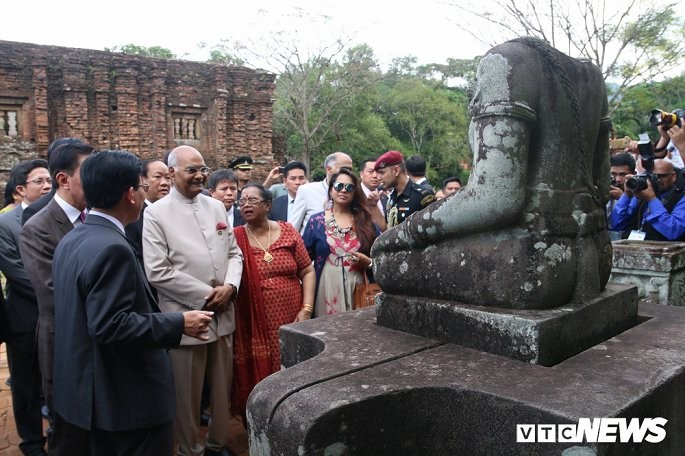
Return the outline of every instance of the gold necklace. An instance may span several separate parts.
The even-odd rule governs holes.
[[[259,241],[258,239],[253,233],[250,228],[246,224],[246,228],[249,234],[253,237],[255,241],[258,245],[264,252],[263,260],[269,264],[274,258],[272,254],[268,250],[268,248],[271,244],[271,225],[272,224],[268,223],[268,242],[266,250]]]

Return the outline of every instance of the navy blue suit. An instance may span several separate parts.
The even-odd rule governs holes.
[[[268,218],[271,220],[288,222],[288,213],[290,197],[287,194],[276,198],[272,200],[272,206]]]
[[[138,432],[171,422],[175,414],[175,397],[170,358],[166,349],[179,344],[184,326],[182,313],[160,313],[134,252],[122,231],[110,221],[95,214],[89,214],[85,223],[76,227],[63,238],[55,251],[53,269],[55,321],[54,410],[66,421],[84,429],[113,432],[129,431]]]

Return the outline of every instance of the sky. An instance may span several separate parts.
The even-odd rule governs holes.
[[[103,2],[99,0],[16,0],[3,5],[4,19],[0,31],[0,39],[51,45],[97,49],[131,43],[146,46],[158,45],[169,49],[177,55],[193,60],[207,60],[209,51],[199,49],[198,44],[202,42],[212,45],[223,39],[246,42],[262,40],[272,29],[295,33],[306,41],[326,43],[331,37],[350,36],[353,43],[369,43],[381,63],[387,64],[395,57],[415,55],[420,63],[445,62],[448,57],[471,58],[484,53],[490,47],[477,42],[453,24],[459,13],[441,0],[213,0],[123,0]]]
[[[484,12],[492,10],[492,0],[182,0],[12,0],[3,3],[3,22],[0,28],[0,39],[33,43],[102,50],[130,43],[145,46],[159,46],[169,49],[180,58],[203,61],[209,58],[209,49],[199,49],[199,43],[205,43],[210,47],[226,39],[231,43],[263,43],[272,31],[282,31],[315,48],[331,43],[337,38],[348,37],[351,44],[368,43],[379,61],[386,68],[395,57],[416,56],[419,64],[445,63],[448,58],[470,59],[485,53],[490,47],[455,25],[464,22],[464,14],[449,4],[472,5]],[[500,41],[487,26],[472,31],[492,44],[505,41],[505,36]],[[608,12],[617,13],[625,8],[624,0],[605,0]],[[652,5],[670,4],[674,0],[640,0]],[[576,3],[569,3],[571,9]]]

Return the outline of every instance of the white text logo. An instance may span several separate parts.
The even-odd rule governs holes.
[[[646,418],[641,420],[637,418],[628,419],[624,418],[580,418],[577,424],[516,424],[516,431],[517,443],[533,442],[537,443],[544,442],[575,442],[598,443],[626,443],[630,442],[639,443],[645,441],[651,443],[660,443],[666,436],[665,424],[669,421],[664,418]]]

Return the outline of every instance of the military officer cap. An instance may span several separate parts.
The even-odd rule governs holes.
[[[229,164],[229,168],[234,169],[245,170],[249,170],[253,169],[253,159],[249,156],[240,156],[235,159]]]
[[[386,167],[400,164],[404,161],[403,157],[401,153],[397,151],[388,151],[382,155],[376,160],[374,168],[375,171],[386,168]]]

